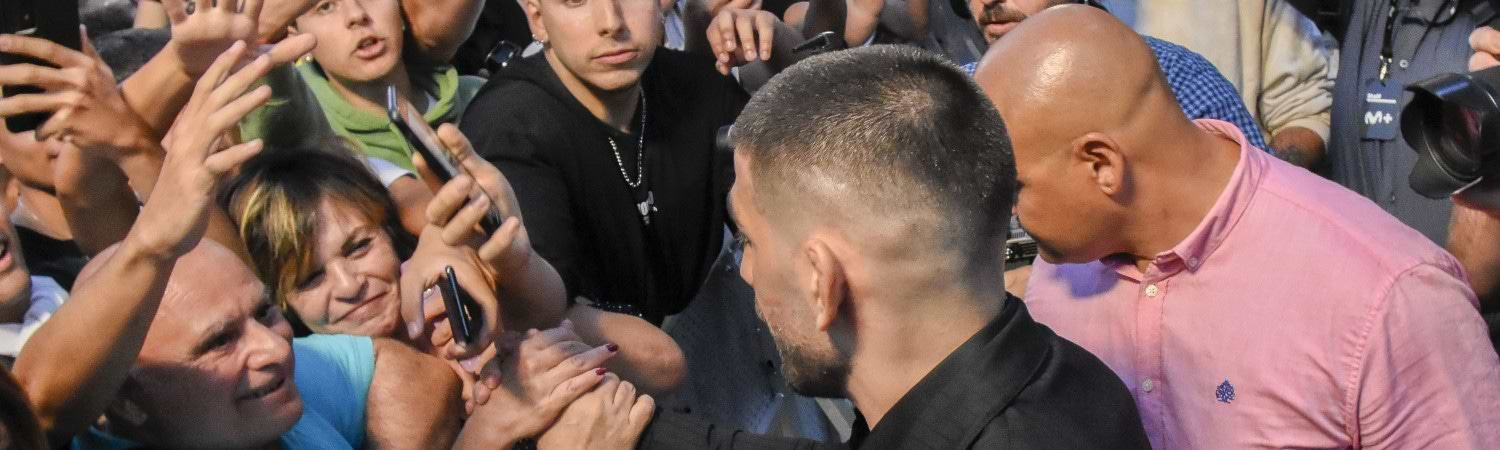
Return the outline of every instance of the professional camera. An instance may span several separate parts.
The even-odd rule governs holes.
[[[1409,176],[1410,186],[1417,192],[1432,199],[1442,199],[1458,193],[1500,170],[1500,66],[1474,72],[1441,74],[1406,87],[1415,96],[1401,114],[1401,127],[1405,140],[1418,154],[1418,161]]]

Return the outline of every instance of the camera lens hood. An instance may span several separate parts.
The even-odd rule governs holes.
[[[1437,199],[1444,198],[1496,169],[1496,150],[1500,150],[1500,106],[1495,92],[1500,92],[1500,67],[1475,72],[1441,74],[1406,87],[1414,96],[1401,115],[1401,128],[1404,139],[1419,155],[1408,182],[1415,191],[1427,197]]]

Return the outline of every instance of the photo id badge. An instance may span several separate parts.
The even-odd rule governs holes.
[[[1378,80],[1368,80],[1365,84],[1362,116],[1363,130],[1362,139],[1388,141],[1396,138],[1399,125],[1399,100],[1402,92],[1399,86],[1389,82]]]

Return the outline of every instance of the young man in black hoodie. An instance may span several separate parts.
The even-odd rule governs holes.
[[[584,338],[621,344],[621,358],[664,368],[644,376],[681,378],[681,352],[665,334],[655,328],[665,316],[681,312],[697,292],[722,247],[725,234],[726,196],[733,179],[731,155],[714,149],[718,128],[732,123],[749,97],[728,73],[732,67],[763,61],[773,68],[787,65],[798,37],[766,11],[722,10],[706,33],[718,59],[660,48],[662,11],[656,0],[523,0],[534,37],[545,46],[541,54],[515,62],[494,76],[475,98],[461,127],[480,153],[503,171],[515,190],[535,249],[560,272],[569,296],[595,308],[571,307],[569,317],[577,323],[598,322],[605,335]],[[676,359],[677,371],[667,370]]]

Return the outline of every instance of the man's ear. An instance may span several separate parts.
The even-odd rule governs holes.
[[[815,327],[822,332],[827,332],[838,315],[840,308],[845,306],[849,290],[844,266],[831,249],[824,241],[815,238],[808,241],[803,247],[803,256],[811,269],[810,279],[813,311],[815,315]]]
[[[539,0],[517,0],[523,8],[533,39],[543,43],[548,39],[545,27],[541,18],[541,14]]]
[[[1105,134],[1092,132],[1074,140],[1072,144],[1074,157],[1078,160],[1088,165],[1094,181],[1100,191],[1107,195],[1113,197],[1124,191],[1125,183],[1124,156],[1117,142]]]

